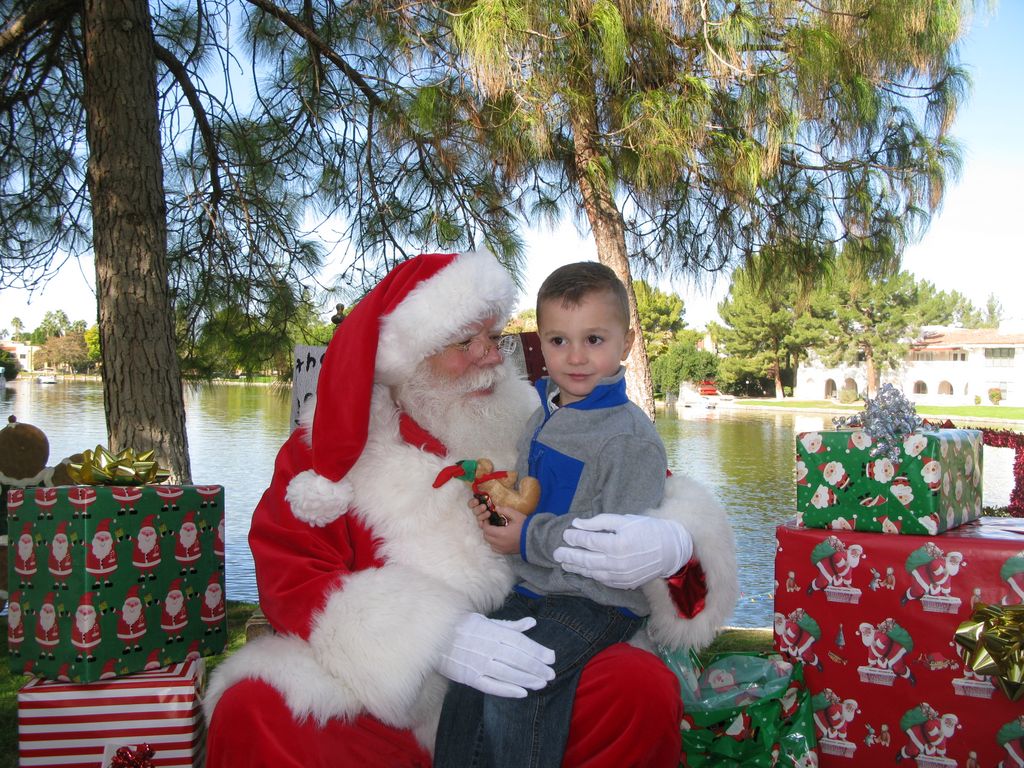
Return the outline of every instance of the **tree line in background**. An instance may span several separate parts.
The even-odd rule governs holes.
[[[717,306],[722,323],[711,323],[704,331],[686,327],[684,299],[640,281],[634,281],[643,347],[650,361],[654,390],[658,395],[676,394],[682,384],[713,380],[721,391],[734,395],[783,397],[791,394],[799,366],[813,352],[827,365],[865,363],[872,395],[883,371],[899,365],[922,326],[937,325],[970,328],[997,328],[1004,310],[993,294],[981,310],[959,292],[938,290],[932,283],[902,271],[891,277],[866,278],[851,264],[840,258],[835,271],[820,286],[808,292],[795,280],[762,280],[756,270],[741,268],[733,273],[727,297]],[[191,377],[247,377],[266,374],[290,378],[292,348],[297,344],[325,345],[337,324],[322,321],[311,306],[288,325],[285,335],[277,335],[274,322],[254,323],[226,309],[212,318],[196,341],[178,347],[182,369]],[[98,326],[70,320],[62,310],[47,312],[39,326],[28,332],[18,317],[11,320],[12,340],[40,346],[36,359],[44,366],[80,372],[96,367],[101,358]],[[511,319],[505,329],[508,333],[536,330],[536,312],[529,308]]]
[[[522,264],[522,227],[570,215],[594,236],[598,257],[631,286],[633,276],[691,275],[761,263],[770,275],[786,269],[813,282],[843,253],[870,275],[893,273],[905,245],[920,235],[960,166],[961,151],[949,133],[970,84],[956,54],[975,0],[907,0],[852,7],[848,0],[700,2],[495,2],[491,0],[343,3],[320,0],[0,0],[0,278],[0,285],[36,285],[70,256],[94,256],[109,446],[155,449],[182,482],[190,475],[181,383],[183,358],[202,370],[228,332],[248,338],[250,355],[266,354],[297,325],[333,245],[344,299],[355,299],[394,264],[419,251],[489,247],[515,273]],[[631,395],[653,414],[650,380],[642,348],[630,364]]]

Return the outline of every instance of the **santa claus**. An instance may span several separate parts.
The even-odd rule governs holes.
[[[60,641],[60,631],[55,603],[55,596],[54,592],[48,592],[44,597],[38,612],[35,630],[35,638],[39,651],[39,658],[55,659],[54,650]]]
[[[12,656],[20,656],[22,646],[25,636],[25,632],[22,613],[21,600],[22,593],[18,590],[9,595],[7,607],[8,612],[7,621],[8,654]]]
[[[32,577],[37,573],[37,564],[33,534],[33,526],[31,522],[25,522],[22,531],[17,540],[13,568],[18,577],[20,588],[31,587],[32,583]]]
[[[216,533],[213,545],[213,550],[214,556],[222,570],[224,566],[225,550],[225,522],[222,516],[217,523]]]
[[[101,630],[96,609],[93,604],[93,592],[86,592],[81,597],[74,618],[72,629],[72,644],[77,650],[76,661],[86,660],[91,661],[95,660],[94,651],[101,641]]]
[[[225,608],[223,590],[220,580],[220,573],[216,572],[211,575],[203,597],[203,602],[200,609],[200,620],[206,625],[206,635],[215,632],[220,632],[225,618]]]
[[[161,562],[161,552],[159,544],[159,536],[155,527],[155,516],[151,514],[144,517],[135,538],[132,556],[132,564],[137,570],[139,574],[138,579],[139,583],[156,578],[156,571]]]
[[[98,589],[102,586],[110,586],[114,583],[111,578],[118,567],[117,553],[113,537],[110,532],[111,518],[106,518],[99,523],[86,552],[85,571],[94,577],[93,589]]]
[[[943,480],[943,475],[942,466],[940,461],[931,457],[923,457],[920,473],[922,478],[929,488],[933,495],[940,492]]]
[[[163,602],[161,617],[161,629],[166,633],[168,642],[183,642],[183,633],[187,626],[188,620],[186,598],[181,588],[182,584],[181,579],[173,579]]]
[[[132,585],[127,592],[119,616],[117,631],[117,635],[124,645],[122,653],[127,654],[133,651],[138,651],[142,650],[141,642],[145,635],[147,630],[145,613],[143,603],[139,596],[139,585]]]
[[[195,523],[195,511],[188,511],[184,517],[176,536],[175,551],[175,558],[180,567],[180,574],[193,573],[197,571],[196,565],[201,556],[201,546],[197,527]]]
[[[40,486],[35,489],[34,495],[39,519],[53,519],[53,508],[57,501],[57,489],[53,487],[46,487]]]
[[[399,265],[351,311],[332,338],[321,369],[317,396],[278,456],[273,480],[253,515],[250,534],[262,609],[278,634],[251,641],[217,668],[204,703],[210,718],[206,753],[209,768],[240,765],[429,766],[437,720],[448,679],[518,697],[546,683],[545,650],[522,633],[526,627],[493,621],[483,616],[500,605],[511,586],[510,568],[484,542],[469,504],[470,487],[458,482],[431,488],[440,471],[461,458],[489,457],[500,467],[514,467],[514,442],[539,400],[530,385],[514,376],[494,339],[514,305],[515,287],[509,275],[489,253],[422,255]],[[657,657],[642,648],[651,638],[670,648],[703,647],[733,610],[737,593],[732,534],[723,513],[707,492],[677,472],[666,484],[666,499],[637,537],[615,521],[614,530],[596,537],[581,572],[609,586],[632,585],[645,593],[653,611],[633,645],[613,645],[586,665],[576,693],[564,764],[598,767],[678,765],[681,709],[677,679]],[[690,531],[696,558],[685,564],[673,541]],[[578,558],[584,550],[569,543],[566,557]]]
[[[95,489],[90,486],[74,486],[68,489],[68,498],[73,510],[72,519],[81,517],[86,519],[91,518],[89,507],[95,503],[97,499],[97,493]]]
[[[72,562],[70,541],[66,531],[67,521],[61,521],[58,526],[50,543],[49,553],[47,561],[48,570],[53,579],[53,589],[68,590],[67,581],[72,572]]]

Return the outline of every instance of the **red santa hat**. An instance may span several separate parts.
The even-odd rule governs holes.
[[[55,593],[52,591],[45,594],[42,603],[43,605],[52,604],[55,602]]]
[[[319,373],[316,406],[311,429],[312,469],[298,474],[289,483],[286,497],[296,517],[314,526],[325,526],[346,512],[352,498],[352,485],[345,477],[363,452],[368,434],[373,384],[395,385],[409,378],[423,359],[441,350],[469,326],[493,314],[502,323],[513,308],[516,291],[512,277],[489,252],[472,252],[460,254],[423,254],[398,265],[367,294],[343,321],[329,344]]]
[[[66,535],[67,520],[63,520],[58,523],[54,536],[61,535]]]
[[[107,679],[116,677],[115,663],[115,659],[111,658],[106,661],[103,666],[98,679]]]
[[[183,518],[182,524],[190,523],[194,524],[195,514],[195,510],[189,510]]]
[[[181,578],[175,578],[171,583],[168,590],[168,594],[175,591],[181,591]]]
[[[94,537],[98,533],[102,532],[109,533],[110,531],[111,518],[105,518],[98,523],[94,533]]]
[[[139,599],[139,592],[140,590],[138,585],[132,585],[127,591],[125,595],[125,603],[129,599],[134,598]]]
[[[147,528],[155,528],[155,515],[151,514],[147,514],[143,519],[140,525],[140,530]]]
[[[216,584],[216,585],[220,586],[220,575],[219,571],[214,571],[210,576],[208,580],[208,586]]]
[[[22,593],[19,589],[9,594],[8,603],[16,603],[20,604],[22,597]]]
[[[33,530],[33,523],[29,521],[24,523],[21,535],[24,536],[28,536],[31,538]]]
[[[84,592],[80,598],[79,603],[79,608],[86,606],[93,606],[93,592]]]
[[[154,649],[148,654],[144,667],[145,670],[150,670],[159,668],[161,665],[159,657],[160,649]]]

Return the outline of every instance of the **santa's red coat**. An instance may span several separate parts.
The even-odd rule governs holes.
[[[116,548],[112,548],[108,554],[102,558],[98,558],[90,548],[87,552],[86,557],[86,571],[91,574],[96,575],[106,575],[116,571],[117,565],[117,555]]]
[[[462,455],[435,455],[420,448],[430,437],[403,422],[403,434],[386,390],[376,392],[366,450],[341,484],[311,475],[312,454],[305,427],[296,431],[278,453],[273,480],[253,515],[250,537],[262,609],[279,634],[249,642],[217,669],[204,704],[210,719],[207,766],[214,768],[244,764],[286,766],[425,765],[447,681],[435,671],[456,622],[469,611],[488,613],[500,604],[513,583],[506,562],[487,547],[467,506],[470,486],[459,482],[432,489],[435,476]],[[630,646],[615,646],[588,664],[576,700],[565,764],[573,765],[573,754],[592,768],[637,764],[674,766],[678,761],[679,703],[677,681],[654,655]],[[703,567],[692,566],[689,581],[707,584],[705,589],[659,580],[643,588],[652,606],[647,633],[667,646],[705,646],[733,610],[737,591],[732,536],[722,511],[705,490],[679,474],[667,482],[665,503],[651,514],[680,520],[690,531]],[[505,431],[492,424],[493,457],[497,466],[512,466],[515,437],[537,397],[528,385],[511,381],[506,388],[520,387],[523,411]],[[685,607],[700,613],[684,619],[674,597],[705,599]],[[652,749],[663,750],[648,763],[642,756]],[[379,754],[396,754],[394,761],[381,763]],[[268,727],[254,726],[253,717],[265,718]]]
[[[143,637],[147,632],[145,617],[143,612],[134,622],[129,622],[119,617],[117,631],[117,635],[120,640],[125,641],[135,641]]]
[[[79,650],[86,651],[95,648],[100,642],[101,638],[100,627],[98,623],[94,623],[89,629],[83,633],[76,623],[72,628],[72,645]]]

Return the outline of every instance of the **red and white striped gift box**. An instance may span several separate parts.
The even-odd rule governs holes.
[[[33,679],[17,693],[20,767],[101,768],[105,752],[113,754],[111,747],[128,746],[134,749],[145,743],[154,750],[153,764],[161,768],[197,768],[202,765],[204,730],[201,695],[204,666],[202,659],[184,661],[162,669],[87,683],[66,683]]]

